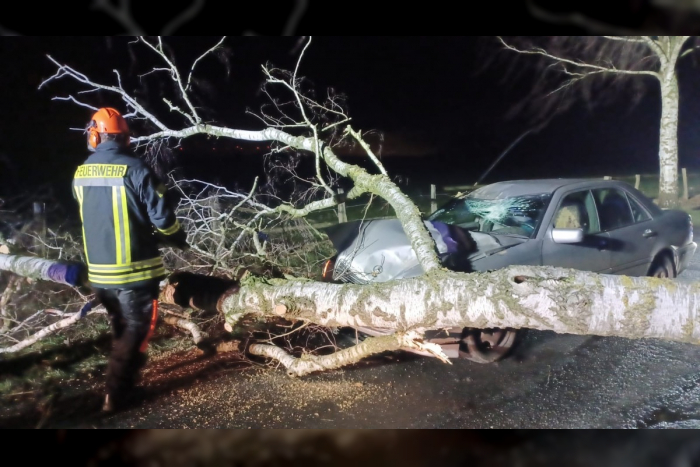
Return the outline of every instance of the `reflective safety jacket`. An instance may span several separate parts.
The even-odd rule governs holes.
[[[151,170],[139,159],[111,140],[98,145],[95,152],[76,170],[73,181],[73,193],[79,204],[83,230],[84,247],[88,265],[88,279],[92,286],[102,288],[133,288],[142,286],[165,277],[166,271],[158,248],[160,243],[176,245],[185,243],[186,236],[165,198],[165,187],[159,183]]]

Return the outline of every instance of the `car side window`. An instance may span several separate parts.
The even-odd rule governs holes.
[[[600,226],[602,231],[608,231],[629,225],[634,223],[632,212],[628,199],[624,192],[617,189],[607,189],[601,189],[593,190],[593,194],[596,204],[600,219]]]
[[[553,228],[574,229],[581,228],[585,234],[592,234],[600,231],[597,214],[593,197],[590,191],[586,190],[566,195],[560,204],[554,217],[553,224]]]
[[[647,211],[640,205],[638,201],[631,196],[627,195],[628,200],[630,204],[633,219],[635,223],[642,222],[651,219],[651,217]]]

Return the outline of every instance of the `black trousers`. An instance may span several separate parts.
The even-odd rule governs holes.
[[[113,400],[123,399],[138,381],[140,371],[146,362],[146,347],[157,323],[157,299],[159,295],[159,287],[157,282],[143,287],[124,289],[109,289],[95,288],[97,297],[105,307],[111,321],[113,334],[112,347],[107,370],[107,392]]]

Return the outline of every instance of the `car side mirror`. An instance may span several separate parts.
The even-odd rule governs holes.
[[[578,243],[582,242],[584,238],[584,233],[582,228],[574,229],[570,229],[556,228],[552,230],[552,238],[555,243],[568,244],[574,243]]]

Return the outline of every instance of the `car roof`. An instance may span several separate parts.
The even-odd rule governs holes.
[[[578,186],[583,187],[602,184],[610,186],[621,185],[629,185],[623,182],[608,180],[576,178],[572,179],[559,178],[553,179],[515,180],[498,182],[487,185],[470,192],[467,196],[471,198],[486,199],[502,199],[517,196],[542,194],[543,193],[552,193],[561,187]]]

